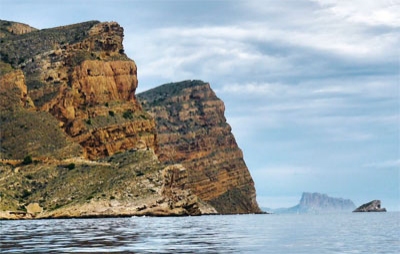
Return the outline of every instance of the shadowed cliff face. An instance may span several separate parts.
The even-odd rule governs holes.
[[[243,155],[237,144],[224,115],[225,108],[223,102],[217,97],[208,84],[200,81],[183,81],[185,82],[167,84],[137,95],[143,106],[147,111],[152,113],[157,123],[159,149],[158,153],[159,159],[166,162],[181,163],[189,170],[189,180],[188,187],[202,199],[207,201],[215,207],[220,213],[237,213],[260,212],[256,199],[254,184],[243,159]]]

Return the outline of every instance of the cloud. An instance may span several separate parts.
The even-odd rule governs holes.
[[[378,169],[393,168],[397,169],[399,172],[400,174],[400,159],[396,159],[394,160],[390,160],[379,162],[368,163],[363,165],[364,168],[373,168]]]
[[[400,27],[400,2],[396,0],[383,0],[379,1],[369,0],[342,1],[330,0],[312,0],[319,4],[323,7],[330,13],[341,19],[354,23],[360,23],[364,25],[375,26],[379,26]]]

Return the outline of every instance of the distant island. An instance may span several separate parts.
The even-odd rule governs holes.
[[[298,204],[292,207],[286,208],[271,209],[265,208],[264,211],[272,213],[302,213],[300,214],[309,213],[314,213],[337,212],[350,212],[356,208],[355,204],[349,199],[330,197],[328,195],[319,193],[312,193],[304,192]]]
[[[375,200],[371,201],[362,205],[353,211],[354,212],[386,212],[386,208],[381,208],[381,201],[379,200]]]

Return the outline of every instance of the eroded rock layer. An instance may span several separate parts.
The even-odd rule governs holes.
[[[135,92],[138,84],[136,64],[125,55],[122,43],[123,39],[123,28],[115,22],[103,22],[92,21],[78,24],[43,30],[34,30],[28,33],[6,37],[2,40],[1,55],[3,61],[11,64],[13,68],[21,69],[26,87],[22,92],[30,101],[25,101],[40,111],[49,112],[59,121],[59,125],[72,139],[83,147],[85,156],[93,160],[132,148],[147,148],[157,150],[156,139],[155,122],[147,113],[142,110],[135,97]]]
[[[183,81],[185,82],[167,84],[137,95],[143,107],[152,114],[157,123],[159,149],[157,153],[160,160],[165,162],[182,163],[188,170],[189,178],[188,187],[202,199],[209,202],[221,213],[253,213],[260,212],[256,199],[254,183],[243,159],[243,155],[237,144],[224,115],[225,108],[223,103],[215,94],[208,83],[200,81]]]

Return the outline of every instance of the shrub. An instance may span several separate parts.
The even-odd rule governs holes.
[[[139,176],[143,176],[145,174],[141,171],[137,171],[139,172],[136,172],[136,176],[139,177]]]
[[[31,156],[29,155],[27,156],[26,156],[23,160],[22,164],[25,165],[31,164],[33,161]]]
[[[128,110],[123,113],[123,118],[128,119],[133,119],[133,114],[132,110]]]
[[[31,195],[31,192],[29,190],[25,189],[24,189],[21,195],[21,199],[22,197],[23,199],[26,198]]]
[[[109,115],[113,117],[114,117],[115,114],[114,111],[109,111]]]
[[[73,170],[75,168],[75,164],[73,163],[71,163],[67,165],[66,168],[70,170]]]

